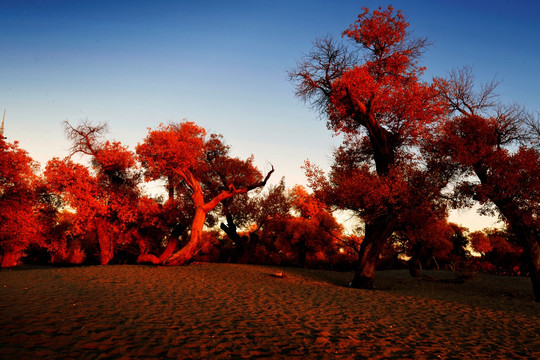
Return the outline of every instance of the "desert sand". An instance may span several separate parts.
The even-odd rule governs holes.
[[[537,359],[540,355],[540,305],[533,302],[529,278],[478,275],[459,284],[411,279],[405,271],[380,271],[376,279],[377,290],[356,290],[346,286],[352,275],[348,273],[232,264],[195,264],[185,267],[134,266],[128,265],[60,268],[48,267],[22,267],[0,272],[0,359],[286,359],[290,358],[323,359],[454,359],[468,358],[485,359]],[[429,275],[440,279],[454,277],[455,273],[430,271]],[[284,278],[271,276],[282,271]]]

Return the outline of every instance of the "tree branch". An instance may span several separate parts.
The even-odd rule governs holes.
[[[272,169],[266,176],[263,181],[253,184],[243,188],[237,189],[231,183],[228,190],[223,190],[216,196],[211,200],[208,203],[204,204],[203,209],[207,212],[215,208],[218,204],[224,200],[232,197],[239,194],[245,193],[252,190],[257,188],[264,187],[275,169],[272,164]]]

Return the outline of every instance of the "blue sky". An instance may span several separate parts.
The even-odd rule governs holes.
[[[411,24],[410,29],[417,36],[426,37],[433,43],[423,58],[427,80],[434,76],[445,76],[450,70],[466,65],[473,66],[478,84],[495,78],[503,82],[499,87],[502,102],[519,102],[534,111],[540,111],[540,2],[534,0],[512,1],[337,1],[323,0],[301,1],[212,1],[18,0],[10,1],[0,0],[0,110],[7,109],[5,134],[9,140],[17,140],[41,165],[54,156],[66,156],[68,145],[60,125],[64,119],[74,123],[84,119],[96,122],[108,121],[111,130],[110,137],[132,147],[142,140],[148,129],[160,123],[187,119],[223,135],[236,156],[246,157],[253,153],[261,170],[267,170],[269,161],[276,167],[275,182],[284,175],[289,186],[306,183],[301,166],[306,158],[327,168],[336,140],[326,128],[324,120],[294,96],[293,85],[287,80],[286,73],[311,46],[315,38],[330,34],[337,36],[353,22],[363,6],[371,8],[392,4],[403,12]]]

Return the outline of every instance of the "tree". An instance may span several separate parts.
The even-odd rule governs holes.
[[[410,257],[408,264],[409,271],[412,277],[420,277],[418,266],[422,267],[422,263],[433,262],[435,267],[439,268],[441,259],[446,263],[450,263],[450,255],[453,248],[452,237],[454,234],[452,226],[445,219],[438,219],[434,217],[429,217],[422,219],[415,219],[419,222],[408,221],[407,225],[397,231],[396,236],[401,246],[405,248],[405,254]]]
[[[49,215],[51,215],[46,223],[47,227],[46,247],[50,255],[50,262],[53,264],[80,264],[84,262],[86,258],[83,239],[85,234],[76,234],[73,230],[77,215],[69,210],[62,210],[54,209],[57,210]]]
[[[384,245],[399,223],[401,212],[412,205],[408,202],[418,190],[413,182],[421,178],[420,173],[428,174],[419,167],[415,149],[436,121],[440,120],[444,111],[434,83],[428,84],[418,80],[424,70],[418,64],[418,60],[427,44],[426,39],[412,39],[407,33],[408,24],[400,11],[395,12],[391,6],[384,10],[380,8],[370,13],[367,8],[342,35],[353,41],[353,50],[329,38],[317,41],[312,52],[306,56],[290,74],[291,79],[297,83],[297,95],[309,101],[327,115],[329,128],[335,132],[348,135],[345,145],[335,156],[336,163],[328,181],[315,167],[307,166],[307,174],[314,189],[320,193],[332,191],[333,205],[358,212],[365,224],[365,236],[360,248],[359,263],[352,283],[353,287],[372,288],[376,261]],[[360,58],[361,50],[365,56]]]
[[[135,222],[136,226],[131,228],[131,235],[139,247],[139,255],[136,261],[139,263],[149,263],[158,264],[163,262],[172,255],[176,248],[180,235],[181,237],[189,226],[190,215],[189,214],[191,204],[187,204],[182,197],[172,198],[168,198],[165,203],[144,196],[140,198],[137,208],[137,219]]]
[[[188,191],[194,208],[194,212],[190,229],[190,237],[189,242],[164,261],[168,264],[173,265],[185,264],[190,261],[204,245],[203,229],[208,213],[225,200],[247,192],[265,185],[273,170],[263,179],[254,166],[252,157],[245,160],[233,158],[228,155],[229,148],[223,144],[219,135],[211,135],[207,137],[205,130],[191,122],[183,122],[179,124],[160,125],[156,130],[150,130],[143,142],[137,146],[137,153],[145,171],[145,176],[147,181],[163,178],[167,181],[169,192],[173,194],[183,191]],[[239,168],[250,168],[251,174],[235,170]]]
[[[261,235],[267,225],[278,218],[286,217],[290,215],[292,204],[292,200],[286,188],[284,178],[282,178],[278,184],[271,186],[264,193],[260,193],[253,197],[249,197],[245,194],[228,199],[223,202],[223,208],[224,222],[220,223],[220,228],[225,232],[227,237],[233,242],[234,250],[231,261],[248,262],[253,261],[249,254],[254,253],[256,248],[259,243]],[[238,232],[242,229],[242,233]]]
[[[540,144],[531,129],[531,117],[522,107],[517,105],[505,106],[498,103],[494,91],[497,83],[491,83],[475,90],[471,68],[452,72],[447,80],[440,79],[440,91],[447,100],[454,115],[440,127],[438,139],[431,150],[440,158],[459,165],[462,176],[460,182],[456,186],[456,195],[463,205],[471,204],[472,200],[478,201],[482,206],[481,211],[493,214],[497,212],[506,223],[509,231],[513,234],[526,256],[536,301],[540,303]]]
[[[16,266],[19,260],[30,243],[35,242],[41,242],[40,232],[38,195],[35,188],[38,182],[36,173],[38,166],[24,150],[20,148],[17,142],[9,143],[0,135],[0,247],[1,255],[0,268]]]
[[[481,269],[504,274],[513,274],[517,275],[521,274],[522,268],[522,248],[517,245],[513,235],[504,230],[498,229],[485,229],[482,231],[477,231],[470,234],[472,248],[481,255],[479,260]]]
[[[327,206],[317,199],[313,194],[309,194],[304,187],[296,185],[290,192],[291,202],[291,210],[288,215],[273,217],[264,230],[262,237],[272,239],[283,263],[296,266],[305,267],[323,266],[329,264],[334,255],[338,252],[343,229],[334,217]]]
[[[49,161],[46,167],[45,176],[52,192],[60,198],[64,204],[74,209],[76,213],[73,234],[78,235],[93,235],[98,244],[101,264],[108,264],[114,256],[115,243],[126,239],[125,235],[131,225],[136,219],[136,212],[140,191],[138,187],[140,176],[138,172],[134,154],[118,142],[103,141],[101,137],[108,127],[104,124],[94,125],[84,122],[74,127],[66,121],[65,126],[67,137],[73,141],[71,156],[78,153],[90,156],[93,172],[83,165],[75,163],[69,158],[61,159],[55,158]]]

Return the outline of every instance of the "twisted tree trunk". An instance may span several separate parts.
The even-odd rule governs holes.
[[[204,202],[204,195],[200,181],[192,174],[186,172],[183,176],[192,191],[192,200],[195,207],[195,215],[191,227],[190,240],[183,248],[173,254],[165,263],[169,265],[183,265],[188,263],[201,249],[204,244],[202,236],[204,225],[208,212],[212,210],[224,200],[234,197],[235,195],[242,194],[254,189],[265,186],[272,173],[274,172],[274,167],[261,182],[250,185],[246,187],[237,189],[231,185],[227,189],[222,191],[216,196],[208,202]]]
[[[146,253],[139,255],[137,259],[137,263],[151,263],[156,265],[161,264],[169,258],[173,253],[175,249],[178,242],[178,238],[174,236],[169,236],[167,245],[163,252],[159,257],[155,255]]]
[[[203,245],[203,239],[202,235],[207,213],[204,207],[196,207],[196,209],[194,218],[191,227],[190,241],[181,249],[173,254],[167,259],[165,261],[166,264],[171,265],[185,265],[199,252]]]
[[[360,248],[359,259],[359,263],[352,282],[351,283],[351,287],[365,289],[374,289],[375,266],[377,261],[386,241],[394,230],[395,225],[393,221],[385,217],[386,218],[379,218],[378,221],[371,224],[366,224],[365,236]]]

